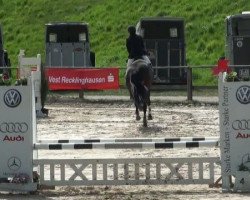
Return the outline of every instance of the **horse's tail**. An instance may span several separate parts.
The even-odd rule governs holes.
[[[144,85],[143,85],[141,80],[138,76],[138,74],[132,74],[131,77],[130,82],[131,80],[131,85],[132,85],[136,88],[139,95],[142,95],[144,92]]]
[[[138,78],[138,74],[132,74],[131,77],[130,82],[131,80],[131,87],[134,100],[135,105],[140,109],[138,110],[142,110],[143,108],[143,106],[145,102],[144,102],[145,100],[144,99],[146,94],[148,90],[146,86],[143,85],[139,77]]]

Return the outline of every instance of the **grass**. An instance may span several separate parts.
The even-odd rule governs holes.
[[[0,0],[0,21],[3,28],[4,36],[4,47],[8,50],[13,67],[17,65],[17,57],[20,49],[25,49],[27,56],[36,56],[38,53],[42,55],[42,59],[45,60],[45,49],[44,38],[45,24],[49,22],[62,21],[71,21],[88,22],[90,29],[91,48],[96,54],[96,66],[100,67],[115,66],[125,67],[127,56],[125,45],[125,40],[127,36],[127,27],[131,24],[136,24],[141,17],[152,16],[162,16],[183,17],[185,20],[186,34],[187,65],[211,65],[216,64],[218,58],[224,54],[225,38],[225,19],[228,15],[237,14],[250,9],[250,0],[244,0],[231,1],[225,0],[211,0],[207,1],[189,0],[139,0],[135,1],[131,0],[55,0],[17,0],[13,1],[5,0]],[[209,84],[210,78],[204,79],[203,77],[202,84]],[[122,79],[123,74],[119,75]],[[203,72],[200,76],[204,76]]]

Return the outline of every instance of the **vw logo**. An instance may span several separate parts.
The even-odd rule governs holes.
[[[236,93],[236,97],[239,102],[243,104],[247,104],[250,103],[250,87],[245,85],[246,86],[241,86],[241,87],[237,89]]]
[[[21,165],[21,160],[19,158],[12,156],[14,157],[9,158],[8,163],[7,164],[9,169],[13,171],[18,171],[16,170],[20,169]]]
[[[13,123],[13,122],[6,123],[8,122],[4,122],[0,124],[0,132],[5,133],[24,133],[28,131],[28,127],[27,123],[21,122],[22,123],[17,122]]]
[[[233,120],[232,127],[235,131],[236,130],[250,130],[250,120],[235,120],[234,122]]]
[[[14,89],[11,89],[7,91],[6,92],[4,95],[4,100],[5,104],[9,107],[12,107],[13,108],[18,106],[21,102],[21,95],[18,90]]]

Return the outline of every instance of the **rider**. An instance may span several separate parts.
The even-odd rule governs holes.
[[[141,36],[136,34],[136,28],[133,26],[129,26],[128,28],[129,36],[126,40],[126,45],[128,53],[128,58],[127,67],[131,66],[132,62],[138,59],[142,59],[146,61],[148,64],[152,64],[151,63],[147,55],[147,53],[143,40]]]
[[[144,60],[150,67],[152,66],[150,61],[147,55],[147,53],[143,40],[141,36],[136,34],[136,28],[133,26],[129,26],[128,28],[129,36],[126,40],[126,45],[128,53],[128,57],[126,75],[125,74],[126,84],[129,90],[130,94],[130,98],[132,99],[131,88],[128,75],[128,70],[129,72],[130,67],[132,67],[132,64],[135,60],[140,59]]]

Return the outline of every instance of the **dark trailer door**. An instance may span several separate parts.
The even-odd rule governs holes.
[[[182,18],[169,18],[161,17],[159,18],[142,18],[137,25],[137,33],[141,35],[145,42],[146,47],[149,53],[149,57],[152,63],[154,70],[154,84],[186,84],[186,69],[174,68],[173,66],[186,66],[185,60],[186,56],[185,49],[184,21]],[[165,66],[172,66],[172,69],[170,68],[166,69]],[[164,69],[159,69],[162,67]]]
[[[247,14],[240,14],[234,15],[227,17],[226,22],[226,56],[229,60],[231,65],[250,65],[250,58],[249,54],[250,50],[250,13],[245,13]],[[239,68],[238,67],[234,69],[237,73],[239,77],[240,78],[249,77],[250,75],[250,67],[245,67]]]

